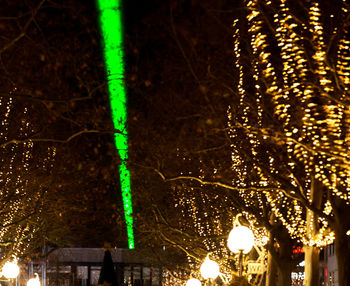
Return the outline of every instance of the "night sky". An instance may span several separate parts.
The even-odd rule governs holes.
[[[47,223],[47,238],[60,245],[102,245],[104,240],[112,239],[115,244],[125,246],[125,232],[116,167],[119,159],[113,145],[111,133],[112,126],[105,84],[105,75],[95,1],[38,1],[6,1],[1,13],[0,30],[2,34],[1,45],[5,47],[2,53],[1,78],[2,94],[15,94],[14,109],[26,106],[29,111],[24,118],[14,113],[12,123],[14,129],[9,130],[11,139],[51,140],[53,144],[39,143],[35,146],[37,155],[32,164],[41,165],[49,148],[55,154],[45,180],[39,176],[31,184],[48,191],[47,201],[43,202],[48,211],[44,219]],[[126,79],[129,101],[130,159],[135,165],[131,164],[133,184],[136,192],[143,193],[142,172],[133,166],[154,161],[155,150],[167,153],[167,149],[175,150],[173,145],[180,133],[185,134],[203,133],[207,121],[216,125],[220,122],[204,110],[205,116],[199,115],[197,107],[208,100],[202,96],[201,91],[211,92],[214,88],[218,98],[214,100],[214,105],[225,101],[224,88],[213,85],[206,74],[209,66],[216,73],[216,68],[211,62],[221,60],[219,66],[230,65],[229,61],[223,59],[232,53],[229,45],[224,49],[218,48],[222,41],[231,41],[230,14],[224,11],[225,3],[189,1],[134,1],[124,2],[125,38],[125,47],[127,67]],[[30,130],[25,135],[15,132],[17,123],[29,121]],[[60,226],[72,232],[66,237],[56,236]],[[184,124],[183,119],[195,120],[195,126]],[[218,31],[209,28],[215,24],[222,27]],[[22,31],[26,32],[18,40],[12,41]],[[53,219],[57,223],[54,227],[47,222]],[[135,203],[136,212],[144,207]],[[222,74],[225,79],[230,80],[231,74]],[[187,55],[182,54],[181,49],[186,49]],[[105,205],[110,206],[106,212]]]
[[[171,266],[189,264],[196,266],[209,252],[223,261],[228,272],[232,268],[232,256],[222,247],[237,213],[245,213],[242,223],[250,226],[261,243],[269,236],[268,248],[276,250],[274,260],[288,263],[280,272],[290,281],[290,270],[301,261],[301,253],[293,254],[293,248],[308,244],[315,249],[334,242],[338,244],[337,255],[344,265],[339,271],[344,286],[349,284],[350,260],[349,171],[349,104],[350,76],[349,7],[347,1],[309,1],[149,0],[124,0],[124,46],[126,69],[122,86],[126,86],[128,101],[128,116],[129,156],[127,162],[130,171],[136,246],[149,257]],[[112,119],[108,85],[113,77],[106,77],[103,42],[94,0],[4,0],[0,9],[0,183],[0,240],[6,249],[0,255],[17,255],[27,259],[38,257],[42,244],[54,247],[102,247],[106,241],[114,247],[128,248],[121,187],[127,179],[120,178],[118,168],[126,157],[115,148],[114,134],[119,134]]]

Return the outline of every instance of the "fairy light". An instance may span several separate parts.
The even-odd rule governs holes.
[[[239,44],[242,40],[237,21],[235,21],[234,42],[235,67],[238,72],[237,90],[240,97],[239,104],[232,113],[232,106],[228,110],[228,122],[232,153],[232,170],[239,179],[233,182],[238,186],[282,186],[271,176],[266,176],[256,164],[255,157],[265,157],[270,174],[285,173],[286,170],[279,171],[278,160],[279,154],[273,154],[267,147],[262,155],[260,146],[264,146],[264,140],[268,140],[273,135],[264,130],[264,101],[270,101],[274,108],[273,113],[279,120],[283,129],[280,138],[276,140],[277,146],[285,145],[285,163],[290,167],[287,176],[292,186],[297,189],[301,188],[307,199],[312,202],[311,192],[313,176],[335,195],[349,203],[349,173],[348,162],[338,158],[347,158],[350,139],[349,132],[350,112],[341,102],[346,98],[350,81],[350,43],[346,32],[340,41],[337,54],[336,69],[340,80],[343,84],[344,90],[339,90],[339,81],[334,80],[334,68],[329,67],[327,59],[324,31],[321,20],[322,13],[317,1],[311,1],[307,7],[309,20],[304,22],[296,21],[288,1],[284,0],[274,3],[273,23],[276,33],[271,34],[256,0],[248,0],[244,2],[248,10],[246,22],[248,26],[248,33],[241,34],[249,40],[251,53],[250,74],[245,76],[242,65],[247,65],[247,61],[241,61],[241,50]],[[264,196],[275,215],[285,226],[293,238],[300,238],[305,244],[321,246],[331,242],[335,234],[329,230],[328,222],[322,218],[318,218],[320,229],[315,237],[306,236],[306,208],[298,202],[285,196],[283,192],[271,192],[267,190],[254,194],[245,191],[241,196],[246,206],[252,205],[252,200],[262,203],[260,196]],[[271,58],[272,42],[276,42],[280,50],[279,54],[281,66],[277,66]],[[242,144],[246,152],[249,145],[252,160],[245,162],[241,154]],[[316,49],[309,51],[304,44],[304,37],[311,35],[311,43]],[[329,201],[323,203],[323,210],[328,215],[333,215]],[[252,166],[255,175],[255,181],[247,177],[247,166]],[[319,89],[309,83],[311,77],[318,81]],[[266,132],[266,136],[257,137],[256,129]],[[345,16],[348,12],[344,5],[343,10]],[[247,137],[242,137],[242,128]],[[303,179],[300,178],[299,172],[303,172]],[[272,5],[270,1],[266,1],[266,5]],[[286,191],[296,194],[292,189]],[[267,141],[267,145],[275,141]],[[337,33],[336,27],[332,33]],[[240,143],[243,139],[246,143]]]
[[[126,89],[124,81],[124,51],[123,36],[122,13],[122,3],[118,0],[98,0],[97,4],[100,14],[100,27],[103,38],[103,47],[108,83],[109,96],[114,127],[117,131],[114,135],[115,145],[118,151],[121,161],[119,168],[122,198],[123,202],[125,219],[126,223],[129,249],[133,249],[135,246],[133,230],[133,214],[131,188],[130,173],[127,166],[128,154],[127,113],[127,102]]]
[[[265,1],[265,5],[273,5],[274,15],[262,14],[260,0],[245,0],[247,14],[242,26],[239,20],[234,20],[233,39],[234,66],[237,76],[235,85],[238,103],[227,107],[227,120],[231,151],[231,170],[233,175],[232,184],[238,187],[250,187],[265,186],[265,191],[238,191],[242,205],[248,209],[242,213],[256,229],[254,234],[260,245],[266,244],[268,235],[267,230],[259,226],[259,220],[254,215],[254,210],[261,216],[263,210],[274,214],[277,220],[283,223],[291,236],[306,245],[321,247],[333,242],[336,234],[331,229],[326,218],[314,216],[309,220],[309,227],[318,224],[318,231],[307,232],[307,210],[303,204],[284,193],[294,196],[299,192],[312,204],[312,191],[314,179],[322,184],[322,189],[330,195],[338,197],[349,203],[350,187],[350,175],[347,161],[350,143],[350,113],[347,102],[350,83],[350,44],[348,32],[343,33],[336,51],[336,60],[328,61],[327,54],[326,33],[338,33],[337,28],[330,32],[323,27],[322,17],[335,17],[322,10],[316,1],[310,1],[305,4],[305,21],[298,21],[293,9],[289,5],[290,1],[282,0],[273,2]],[[185,229],[194,229],[204,240],[204,249],[213,250],[213,259],[220,258],[220,269],[225,269],[225,253],[219,251],[220,243],[215,243],[208,238],[208,234],[218,233],[222,228],[220,224],[223,218],[213,216],[216,226],[210,225],[208,218],[215,208],[218,213],[225,204],[222,200],[219,204],[215,195],[194,194],[195,189],[183,188],[175,191],[176,207],[183,216],[181,226]],[[332,217],[333,211],[331,203],[324,194],[321,208],[325,215]],[[283,184],[275,177],[277,173],[290,184],[289,188],[282,189]],[[345,19],[349,12],[344,0],[343,14]],[[232,206],[225,209],[234,213],[236,211]],[[189,262],[198,265],[193,258],[188,258]],[[273,21],[266,22],[266,17],[271,17]],[[332,68],[328,62],[337,63]],[[272,34],[270,24],[276,32]],[[309,49],[310,42],[314,47]],[[269,120],[272,113],[273,121]]]
[[[33,246],[32,242],[39,228],[42,212],[42,202],[41,198],[42,190],[40,185],[33,188],[33,180],[29,179],[32,174],[33,169],[47,171],[52,166],[55,155],[54,147],[41,148],[40,159],[33,157],[34,143],[30,140],[26,142],[7,145],[0,148],[1,157],[0,172],[0,195],[3,211],[0,216],[2,226],[0,230],[0,241],[11,241],[11,243],[1,255],[1,259],[8,259],[7,254],[11,253],[18,256],[26,252],[27,249]],[[30,108],[17,103],[14,99],[16,95],[17,89],[15,88],[9,92],[9,96],[0,98],[0,108],[2,115],[0,122],[0,131],[2,143],[15,138],[25,138],[36,132],[31,120]],[[15,135],[9,125],[10,121],[12,126],[17,126]],[[36,209],[35,213],[32,215],[34,204]],[[38,150],[35,155],[39,155]],[[18,117],[19,112],[21,116]],[[29,219],[27,218],[30,213]]]

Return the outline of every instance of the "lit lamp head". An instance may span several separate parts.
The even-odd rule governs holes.
[[[17,264],[17,260],[15,258],[14,261],[9,261],[5,263],[2,269],[2,273],[5,278],[10,279],[16,278],[18,276],[19,272],[19,268]]]
[[[203,278],[205,279],[209,279],[210,278],[215,280],[220,273],[219,268],[219,266],[215,261],[211,260],[207,257],[200,267],[200,271]]]
[[[186,282],[186,286],[201,286],[201,283],[198,279],[192,278],[190,279]]]
[[[232,252],[237,253],[241,252],[241,251],[246,254],[249,253],[252,248],[254,244],[254,235],[252,231],[247,227],[243,226],[237,226],[239,227],[234,227],[231,231],[228,238],[228,247]]]
[[[27,286],[38,286],[42,285],[40,283],[39,277],[37,273],[34,274],[35,277],[28,280],[27,282]]]

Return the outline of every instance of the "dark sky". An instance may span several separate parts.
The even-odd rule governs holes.
[[[34,8],[39,4],[40,0],[13,1],[7,0],[0,11],[0,48],[8,43],[26,27],[26,36],[16,42],[2,54],[0,69],[0,86],[7,91],[16,86],[18,101],[26,97],[28,99],[20,103],[30,106],[32,114],[31,123],[35,126],[32,137],[65,139],[77,132],[91,129],[105,131],[100,134],[84,134],[75,138],[67,144],[57,144],[56,163],[48,177],[55,179],[47,187],[50,193],[55,194],[47,204],[47,209],[59,226],[61,217],[56,217],[56,210],[68,202],[68,207],[62,211],[66,219],[61,223],[76,230],[73,235],[85,232],[92,225],[100,226],[94,238],[103,237],[103,229],[108,229],[112,220],[114,225],[118,226],[115,220],[122,215],[120,197],[115,198],[119,193],[119,185],[116,169],[118,159],[110,133],[112,129],[108,99],[105,87],[100,85],[105,82],[104,67],[97,22],[95,1],[65,0],[45,1],[35,18],[35,22],[26,25]],[[173,8],[175,26],[180,40],[200,80],[206,82],[205,74],[207,70],[209,57],[227,52],[217,49],[217,44],[222,42],[223,37],[216,37],[216,31],[208,29],[205,24],[216,21],[215,17],[208,18],[205,10],[207,2],[185,1],[159,1],[124,0],[126,45],[130,112],[130,141],[135,155],[137,147],[142,151],[133,158],[144,158],[150,155],[148,151],[155,151],[153,139],[157,138],[157,144],[174,141],[183,124],[177,118],[197,113],[196,106],[204,99],[198,91],[198,83],[193,78],[176,42],[170,23],[170,12]],[[111,195],[116,203],[109,204],[109,210],[116,218],[106,220],[101,218],[105,212],[105,207],[102,202],[111,200]],[[74,206],[78,206],[73,214],[69,212]],[[82,217],[81,222],[70,217]],[[229,31],[226,38],[231,40],[232,36]],[[85,100],[74,100],[82,97],[90,97]],[[60,200],[64,200],[59,206],[54,204]],[[200,118],[198,125],[207,120]],[[66,201],[73,193],[74,199]],[[40,178],[37,183],[44,185]],[[92,237],[89,233],[83,238]],[[37,157],[38,163],[43,158]],[[154,137],[150,136],[153,131]]]

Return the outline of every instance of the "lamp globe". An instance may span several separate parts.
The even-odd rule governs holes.
[[[2,274],[8,279],[12,279],[17,277],[19,273],[19,268],[17,264],[17,263],[16,259],[15,261],[9,261],[5,263],[2,269]]]
[[[239,227],[234,227],[231,231],[228,238],[228,247],[232,252],[237,253],[241,252],[241,251],[246,254],[249,253],[252,248],[254,244],[254,235],[252,231],[247,227],[243,226],[237,226]]]
[[[34,275],[35,277],[28,280],[27,282],[27,286],[39,286],[41,285],[38,274],[36,272]]]
[[[198,279],[192,278],[190,279],[186,282],[186,286],[201,286],[201,283]]]
[[[206,279],[210,278],[215,280],[220,273],[219,268],[219,266],[215,261],[211,260],[207,257],[200,267],[200,271],[203,278]]]

